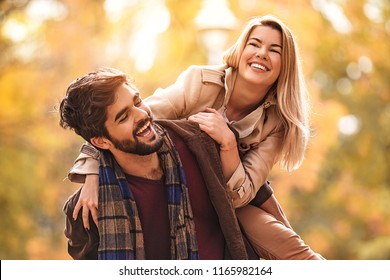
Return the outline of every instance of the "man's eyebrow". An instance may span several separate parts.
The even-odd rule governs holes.
[[[115,123],[128,109],[128,107],[126,107],[122,109],[116,114],[115,119]],[[140,95],[137,91],[134,95],[133,100],[135,104],[137,102],[140,97]]]
[[[247,40],[249,41],[250,40],[254,40],[260,43],[262,43],[262,40],[259,39],[254,37],[252,37]],[[278,47],[282,49],[282,46],[278,44],[275,43],[270,45],[273,47]]]

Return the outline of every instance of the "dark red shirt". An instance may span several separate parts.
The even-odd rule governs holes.
[[[200,259],[215,259],[220,260],[224,258],[224,238],[219,224],[218,217],[211,203],[203,177],[193,155],[186,146],[184,142],[173,132],[169,130],[169,134],[173,141],[179,154],[187,180],[190,201],[193,212]],[[127,175],[130,187],[136,200],[144,236],[144,241],[146,256],[147,259],[170,259],[170,243],[167,195],[163,180],[150,180],[138,177]]]

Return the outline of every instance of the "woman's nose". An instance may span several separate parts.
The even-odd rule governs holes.
[[[256,56],[262,59],[263,59],[267,60],[268,58],[268,53],[266,48],[264,47],[266,46],[263,46],[259,48],[256,54]]]

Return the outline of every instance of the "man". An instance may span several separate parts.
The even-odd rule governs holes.
[[[199,129],[197,124],[186,121],[164,121],[154,122],[150,109],[142,100],[137,89],[122,72],[111,68],[103,68],[74,81],[69,87],[65,96],[60,105],[60,125],[64,128],[70,128],[100,150],[98,223],[97,227],[92,221],[90,231],[84,228],[80,217],[74,221],[72,217],[73,209],[78,199],[79,191],[69,198],[64,207],[67,217],[65,233],[68,239],[68,252],[75,259],[231,259],[248,259],[248,251],[229,198],[225,190],[226,183],[223,177],[218,150],[214,141]],[[262,197],[264,202],[271,194],[268,190],[268,196]]]

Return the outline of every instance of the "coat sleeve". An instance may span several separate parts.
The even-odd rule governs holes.
[[[156,119],[169,119],[173,120],[186,118],[207,108],[213,105],[221,89],[224,85],[222,77],[224,77],[224,70],[216,68],[215,69],[192,65],[180,74],[175,83],[166,88],[160,88],[155,91],[153,95],[146,98],[145,101],[151,108],[153,115]]]
[[[248,150],[242,158],[239,165],[227,183],[227,189],[233,200],[234,207],[237,208],[247,205],[256,195],[266,181],[272,168],[279,158],[281,139],[282,139],[281,132],[276,129],[256,146]]]
[[[85,142],[80,149],[81,151],[79,155],[76,159],[73,166],[68,173],[68,178],[71,182],[78,183],[84,183],[86,175],[92,174],[97,175],[99,174],[99,165],[100,151],[98,150],[89,143]]]
[[[80,194],[81,188],[73,194],[66,202],[64,206],[63,210],[66,216],[66,221],[64,233],[68,241],[68,252],[71,257],[76,260],[90,259],[93,260],[98,258],[98,251],[99,239],[98,230],[94,222],[93,222],[91,214],[89,214],[90,226],[90,231],[84,228],[81,215],[82,215],[82,211],[79,211],[79,215],[75,221],[72,216],[74,208],[79,198]]]

